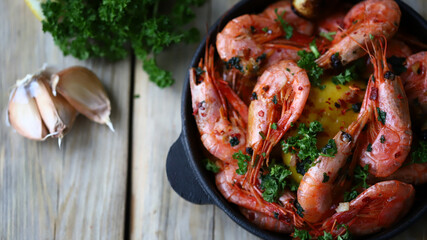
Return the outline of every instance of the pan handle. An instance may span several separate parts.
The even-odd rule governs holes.
[[[166,169],[167,176],[170,184],[174,191],[179,195],[186,200],[191,202],[195,204],[212,204],[212,201],[200,185],[189,164],[182,141],[182,133],[179,137],[171,147],[169,151],[167,156]]]

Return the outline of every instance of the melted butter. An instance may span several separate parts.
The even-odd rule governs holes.
[[[362,102],[364,94],[364,89],[366,88],[366,84],[361,81],[356,80],[346,84],[347,85],[335,85],[329,78],[325,78],[323,83],[326,87],[322,90],[316,87],[312,87],[302,114],[293,128],[285,135],[283,139],[293,136],[297,133],[297,127],[300,123],[304,123],[307,125],[313,121],[317,121],[322,124],[324,131],[320,132],[317,137],[317,146],[319,150],[327,144],[328,140],[333,138],[339,131],[344,130],[357,118],[358,114],[352,110],[352,104]],[[292,177],[296,182],[300,182],[303,176],[296,171],[296,162],[291,163],[292,154],[282,154],[284,163],[288,166],[292,172]]]

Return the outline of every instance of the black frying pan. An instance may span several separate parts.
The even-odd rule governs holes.
[[[291,239],[291,237],[284,234],[279,234],[261,229],[247,220],[240,212],[237,206],[227,201],[216,188],[215,183],[214,175],[205,169],[202,160],[204,157],[203,146],[200,140],[200,136],[192,113],[191,98],[189,83],[189,75],[187,74],[182,93],[181,111],[182,129],[181,134],[175,143],[170,148],[167,158],[166,168],[168,179],[172,187],[180,196],[189,201],[196,204],[215,204],[220,208],[232,219],[238,224],[250,232],[264,239]],[[204,56],[206,43],[206,39],[215,40],[217,32],[221,31],[227,22],[236,17],[248,13],[259,13],[270,4],[275,1],[242,0],[227,12],[211,26],[207,35],[200,44],[192,60],[190,67],[197,67],[200,59]],[[412,224],[427,211],[427,190],[425,185],[416,187],[416,195],[414,204],[409,213],[394,226],[390,228],[373,235],[365,236],[362,238],[376,240],[388,239],[402,231]],[[407,5],[399,0],[395,0],[399,5],[402,12],[401,24],[400,27],[405,29],[410,33],[416,36],[422,41],[427,43],[427,22],[420,15]]]

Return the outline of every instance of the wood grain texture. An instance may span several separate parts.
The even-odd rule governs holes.
[[[182,86],[192,56],[198,44],[175,46],[159,56],[157,61],[164,67],[172,72],[176,82],[171,88],[160,89],[154,84],[148,81],[147,75],[143,72],[141,62],[137,62],[135,70],[135,85],[134,94],[142,96],[134,100],[133,118],[132,176],[131,217],[130,235],[132,239],[212,239],[213,229],[214,229],[213,206],[197,206],[183,200],[172,190],[168,182],[165,171],[166,156],[170,146],[177,138],[181,130],[180,111],[180,102]],[[197,10],[198,19],[196,20],[198,29],[205,29],[208,20],[210,4],[206,4],[201,8]]]
[[[0,155],[0,239],[122,239],[124,235],[124,218],[128,156],[128,128],[130,96],[130,59],[115,63],[96,60],[82,62],[70,57],[63,57],[62,53],[54,44],[50,35],[42,32],[41,24],[33,15],[23,1],[9,0],[0,2],[0,37],[0,51],[3,55],[0,59],[0,95],[1,115],[0,134],[1,138]],[[25,139],[4,124],[9,89],[17,79],[37,70],[46,62],[62,68],[78,64],[86,66],[94,71],[104,84],[112,102],[112,114],[111,119],[116,129],[115,133],[110,132],[107,127],[92,122],[80,115],[72,130],[64,139],[62,149],[58,149],[56,139],[50,139],[44,142],[36,142]]]
[[[158,61],[174,72],[174,77],[178,80],[172,88],[160,90],[147,81],[147,76],[142,72],[140,63],[137,64],[135,78],[135,94],[139,94],[141,98],[136,99],[134,105],[133,127],[132,176],[131,239],[135,240],[144,239],[259,239],[232,221],[221,209],[207,205],[197,205],[189,203],[179,197],[169,186],[164,170],[166,155],[169,147],[178,136],[181,130],[180,109],[180,97],[183,81],[189,61],[194,51],[194,46],[187,47],[179,46],[166,51],[163,56],[168,55]],[[207,21],[212,23],[238,1],[234,0],[213,0],[208,3],[209,7],[205,7],[198,12],[198,24],[203,27]],[[427,238],[427,234],[424,227],[427,222],[427,215],[409,229],[394,239],[420,239]],[[427,4],[422,0],[406,1],[425,17],[427,17]]]

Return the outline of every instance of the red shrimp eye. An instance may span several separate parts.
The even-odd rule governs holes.
[[[304,87],[300,86],[299,85],[298,90],[302,91],[304,89],[302,88]]]

